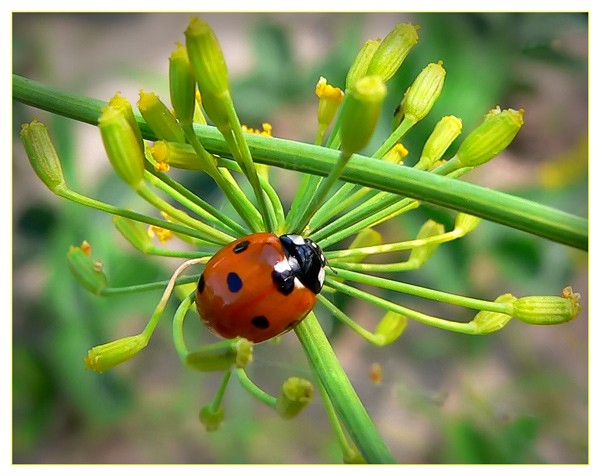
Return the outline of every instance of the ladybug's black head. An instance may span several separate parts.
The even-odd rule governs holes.
[[[279,237],[283,246],[287,260],[294,274],[302,284],[316,294],[320,292],[323,286],[325,275],[326,260],[321,249],[314,241],[307,239],[295,234],[286,234]]]

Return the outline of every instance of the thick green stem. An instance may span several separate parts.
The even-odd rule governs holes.
[[[372,463],[392,464],[396,462],[375,427],[343,369],[314,314],[312,312],[294,329],[306,353],[315,376],[319,379],[332,402],[336,412],[345,428],[367,462]]]
[[[487,219],[558,242],[586,250],[588,246],[588,223],[586,219],[514,196],[468,183],[382,161],[375,162],[370,158],[355,154],[342,171],[340,179],[365,186],[406,196]],[[247,140],[253,159],[257,162],[302,172],[325,176],[333,169],[339,156],[339,151],[313,145],[258,135],[248,135]],[[27,104],[91,124],[96,124],[102,108],[107,102],[91,99],[42,84],[13,74],[13,98]],[[227,145],[219,132],[213,127],[194,124],[195,133],[201,137],[205,148],[211,152],[225,156],[229,154]],[[140,116],[136,115],[144,137],[153,140],[157,139]]]

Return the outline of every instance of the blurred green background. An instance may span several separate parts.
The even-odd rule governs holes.
[[[102,261],[112,286],[167,279],[178,261],[141,257],[113,230],[110,217],[54,197],[33,174],[18,138],[20,125],[36,117],[47,125],[58,148],[70,188],[114,204],[149,211],[110,170],[97,129],[13,103],[13,283],[12,441],[13,463],[340,463],[340,454],[318,398],[295,420],[285,421],[250,397],[233,381],[225,397],[226,421],[219,433],[207,434],[197,420],[198,410],[212,399],[221,376],[199,374],[182,368],[171,342],[169,310],[146,350],[129,362],[102,375],[83,371],[82,358],[92,346],[142,330],[161,293],[106,299],[95,298],[77,285],[67,269],[65,256],[70,246],[90,241],[93,257]],[[363,41],[384,37],[398,22],[418,23],[420,40],[389,87],[385,111],[371,145],[373,149],[389,134],[392,113],[407,87],[426,64],[442,60],[447,72],[444,92],[428,117],[412,131],[405,143],[411,153],[404,162],[412,165],[435,122],[448,113],[462,118],[465,134],[495,105],[525,110],[525,126],[508,150],[465,180],[512,193],[582,216],[588,214],[588,19],[586,14],[490,13],[210,13],[200,14],[216,31],[229,67],[235,104],[243,124],[256,128],[271,122],[274,136],[311,142],[316,129],[316,83],[321,75],[342,88],[347,70]],[[580,318],[562,326],[541,328],[513,322],[496,334],[474,338],[411,323],[397,343],[376,349],[347,329],[336,325],[322,308],[315,309],[342,363],[394,456],[402,463],[588,463],[588,254],[491,223],[484,223],[468,237],[441,247],[423,269],[398,276],[405,281],[488,300],[508,291],[516,295],[557,294],[568,284],[583,295]],[[134,104],[141,88],[168,101],[167,61],[176,41],[183,42],[189,14],[56,14],[13,14],[13,73],[106,101],[118,90]],[[257,345],[250,373],[257,384],[273,395],[290,375],[310,376],[308,366],[293,332],[278,344]],[[385,240],[410,239],[429,216],[451,227],[454,213],[426,206],[380,228]],[[393,297],[404,305],[446,318],[469,320],[474,313],[404,296]],[[383,312],[361,302],[340,298],[339,303],[356,320],[372,330]],[[176,178],[215,204],[221,195],[201,174],[187,173]],[[185,324],[190,347],[215,341],[191,315]],[[274,184],[289,203],[298,176],[273,169]],[[369,380],[369,367],[376,361],[384,370],[381,384]]]

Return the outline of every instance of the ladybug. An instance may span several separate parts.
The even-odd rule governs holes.
[[[319,246],[313,241],[294,234],[277,235],[270,233],[256,233],[238,239],[219,250],[208,262],[198,282],[196,294],[196,308],[205,325],[216,334],[224,338],[243,337],[255,343],[262,342],[293,329],[315,306],[317,294],[321,291],[324,281],[326,260]]]

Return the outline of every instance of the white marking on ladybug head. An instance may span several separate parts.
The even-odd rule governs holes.
[[[295,245],[300,246],[305,245],[306,242],[302,236],[294,234],[289,234],[291,235],[288,235],[292,241]]]
[[[287,271],[288,271],[292,270],[287,260],[282,260],[274,265],[274,269],[277,273],[282,274]]]
[[[318,280],[320,287],[322,287],[324,283],[325,277],[325,270],[324,268],[320,268],[318,276]]]

